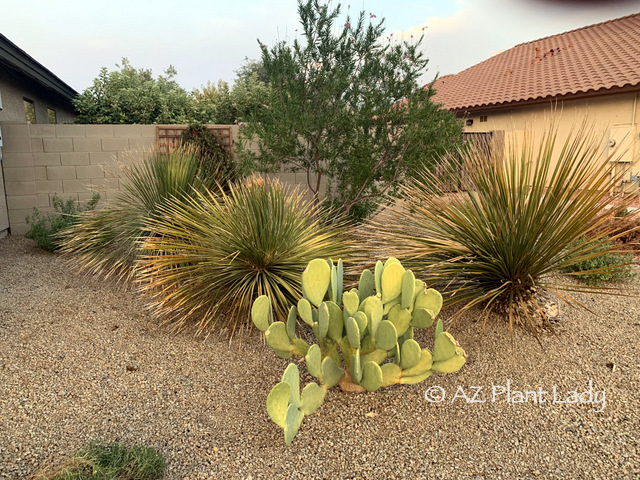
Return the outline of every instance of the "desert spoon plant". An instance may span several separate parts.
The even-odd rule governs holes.
[[[281,381],[271,391],[267,398],[267,411],[271,419],[284,430],[286,445],[293,440],[305,415],[311,415],[322,404],[327,390],[338,384],[344,391],[354,392],[374,391],[382,387],[398,384],[416,384],[428,378],[433,372],[452,373],[457,371],[465,364],[465,352],[448,332],[444,332],[442,321],[438,320],[435,330],[433,350],[423,349],[414,339],[414,329],[431,327],[442,306],[442,296],[435,290],[429,289],[395,258],[391,258],[385,263],[377,262],[374,273],[367,269],[362,272],[357,288],[343,293],[343,267],[341,259],[335,264],[330,260],[316,259],[311,261],[302,274],[303,298],[291,308],[286,322],[274,321],[271,299],[264,295],[256,299],[252,308],[252,320],[256,327],[265,333],[266,343],[282,358],[288,359],[293,355],[304,356],[308,373],[320,383],[308,383],[300,393],[298,366],[292,363],[286,369]],[[296,335],[296,326],[298,317],[313,330],[317,343],[310,345]]]

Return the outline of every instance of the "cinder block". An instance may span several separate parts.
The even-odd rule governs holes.
[[[109,152],[89,152],[90,165],[103,165],[113,163],[117,160],[117,154]]]
[[[90,183],[92,188],[101,192],[107,190],[119,190],[119,183],[118,179],[114,178],[93,178]]]
[[[30,227],[25,223],[24,224],[24,219],[23,217],[23,222],[19,223],[17,222],[13,222],[11,219],[11,214],[9,215],[10,219],[10,223],[11,231],[12,235],[23,235],[29,231]]]
[[[105,178],[105,173],[103,169],[100,165],[92,165],[88,166],[76,166],[76,177],[79,179]]]
[[[85,125],[71,124],[55,124],[56,136],[59,138],[66,138],[85,137]]]
[[[86,125],[85,127],[86,137],[100,138],[109,137],[114,137],[114,125]]]
[[[33,166],[52,166],[61,165],[61,157],[59,153],[33,153]]]
[[[63,191],[65,195],[72,193],[79,193],[88,191],[92,188],[88,180],[63,180]]]
[[[3,143],[3,154],[15,152],[31,152],[31,142],[29,138],[20,138],[12,137],[8,136],[4,130],[5,126],[2,127]]]
[[[102,138],[102,151],[123,151],[129,149],[129,138]]]
[[[36,205],[39,209],[42,208],[47,208],[51,206],[51,204],[50,200],[51,194],[37,194],[37,205]]]
[[[11,152],[3,155],[2,161],[5,167],[22,167],[29,166],[33,165],[33,155],[30,153],[19,153]]]
[[[76,171],[74,166],[48,166],[47,169],[47,180],[68,180],[76,178]]]
[[[31,151],[34,152],[43,152],[44,150],[43,139],[41,138],[31,138]]]
[[[140,135],[145,138],[153,138],[155,144],[155,140],[157,135],[156,130],[157,132],[157,127],[154,125],[140,125]]]
[[[120,138],[139,137],[141,136],[140,125],[114,125],[114,136]]]
[[[44,150],[46,152],[66,152],[73,151],[73,142],[71,138],[43,138]]]
[[[63,186],[61,180],[38,180],[35,182],[38,194],[49,193],[58,193],[63,191]]]
[[[137,152],[143,152],[150,151],[155,148],[156,142],[155,138],[129,138],[129,150]]]
[[[5,192],[7,197],[15,195],[19,196],[28,195],[36,195],[36,180],[23,182],[19,181],[13,182],[5,181]]]
[[[33,167],[34,169],[35,180],[45,180],[47,179],[47,175],[46,168],[45,166],[36,166],[38,167]]]
[[[30,126],[30,134],[32,139],[35,137],[56,137],[56,130],[55,125],[43,124],[34,124]]]
[[[71,148],[67,151],[82,152],[100,152],[102,149],[101,142],[101,138],[88,138],[81,137],[73,139],[73,148]]]
[[[10,182],[31,182],[35,181],[35,176],[34,167],[26,167],[4,168],[4,175],[5,181]]]
[[[90,161],[89,157],[89,153],[85,152],[66,152],[61,154],[61,165],[89,165]]]
[[[1,122],[0,128],[2,129],[3,137],[15,139],[28,139],[30,135],[29,129],[30,125],[26,122]]]
[[[7,196],[7,205],[9,210],[20,209],[32,209],[38,207],[36,195],[27,195],[23,196]]]

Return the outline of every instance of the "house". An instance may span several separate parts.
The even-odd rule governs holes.
[[[598,129],[606,130],[605,148],[625,147],[619,166],[627,171],[624,188],[636,188],[640,171],[640,142],[636,141],[640,133],[640,13],[630,15],[517,45],[457,74],[443,76],[434,83],[436,94],[433,99],[465,120],[464,135],[487,143],[493,148],[502,148],[506,135],[521,135],[526,130],[533,130],[547,123],[550,111],[555,110],[558,114],[558,140],[567,135],[572,127],[586,117],[595,122]]]
[[[8,212],[5,192],[5,168],[2,158],[3,150],[2,131],[8,132],[12,127],[11,122],[29,122],[33,124],[55,124],[72,122],[75,117],[72,99],[78,94],[75,90],[61,80],[49,70],[0,33],[0,238],[7,234],[9,227]],[[17,178],[6,178],[6,180],[18,185],[21,181]],[[17,169],[7,169],[11,175]]]

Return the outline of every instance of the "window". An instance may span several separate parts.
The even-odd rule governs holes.
[[[31,122],[29,123],[35,124],[36,122],[35,106],[33,100],[28,99],[23,97],[24,103],[25,117],[26,121]]]
[[[56,112],[54,109],[48,108],[47,109],[48,120],[49,124],[56,124]]]
[[[487,122],[487,116],[485,115],[481,116],[480,117],[480,122]]]

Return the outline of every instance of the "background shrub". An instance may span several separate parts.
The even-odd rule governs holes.
[[[317,258],[341,257],[349,254],[345,226],[338,220],[330,223],[331,216],[314,203],[303,199],[303,194],[289,190],[276,181],[252,177],[247,180],[230,184],[228,193],[219,195],[198,192],[184,201],[172,200],[161,206],[157,215],[147,218],[145,227],[148,233],[144,247],[146,252],[140,272],[143,288],[151,295],[156,311],[178,330],[193,321],[201,331],[213,326],[234,328],[248,324],[251,303],[260,295],[268,295],[273,299],[276,316],[285,320],[289,308],[301,295],[300,275],[310,260]]]
[[[54,213],[42,213],[35,207],[31,216],[26,217],[26,222],[30,227],[29,231],[25,233],[25,237],[36,241],[39,247],[49,251],[54,251],[60,248],[62,241],[60,233],[68,228],[78,220],[77,216],[83,212],[93,210],[100,198],[99,193],[95,192],[90,200],[83,206],[79,205],[76,199],[70,198],[64,201],[55,194],[52,199],[54,209]]]
[[[581,239],[580,242],[587,243],[592,253],[593,257],[569,266],[562,270],[566,273],[574,273],[581,280],[590,285],[600,285],[609,281],[634,277],[630,265],[633,261],[633,253],[621,253],[613,251],[613,246],[611,242],[606,242],[600,243]]]
[[[203,172],[207,176],[222,176],[228,181],[233,181],[236,177],[236,172],[235,163],[229,151],[222,145],[216,135],[204,125],[200,124],[192,124],[180,134],[180,138],[183,144],[195,147],[201,159]]]

